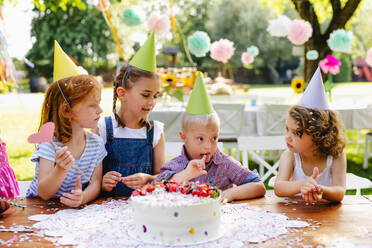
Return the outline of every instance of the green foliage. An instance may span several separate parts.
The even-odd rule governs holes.
[[[275,68],[280,59],[280,63],[290,64],[298,60],[291,55],[292,45],[284,38],[279,38],[271,37],[266,30],[268,24],[268,20],[275,17],[274,12],[268,7],[261,4],[259,0],[245,0],[241,1],[227,0],[221,0],[210,9],[210,20],[208,26],[208,30],[213,41],[222,38],[226,38],[234,42],[235,49],[235,54],[230,60],[231,64],[233,68],[242,68],[241,55],[249,46],[253,45],[259,48],[260,54],[254,59],[253,68],[260,68],[271,67],[275,72]],[[295,15],[294,9],[286,9],[286,14],[291,17]],[[222,9],[225,11],[220,11]]]
[[[40,10],[41,11],[46,11],[48,8],[54,12],[58,11],[60,7],[63,11],[66,11],[68,8],[68,6],[78,7],[76,8],[83,10],[86,8],[86,4],[82,1],[84,0],[33,0],[34,6]]]
[[[334,76],[334,82],[350,82],[352,79],[352,59],[350,55],[348,54],[343,53],[339,56],[338,57],[341,62],[340,73]]]
[[[91,73],[96,63],[99,64],[108,65],[107,55],[113,50],[114,41],[111,36],[111,32],[102,15],[95,6],[89,5],[84,9],[80,9],[71,5],[66,5],[66,11],[59,11],[53,12],[48,6],[44,12],[36,8],[34,10],[35,16],[32,21],[31,36],[36,41],[26,57],[35,64],[35,69],[27,68],[29,74],[34,75],[44,76],[48,78],[52,76],[54,45],[54,40],[58,41],[65,52],[71,56],[77,61],[86,69]]]
[[[353,50],[352,55],[353,59],[360,58],[365,58],[367,50],[372,46],[372,31],[371,27],[370,20],[372,20],[372,1],[362,1],[360,9],[360,13],[358,16],[358,21],[351,24],[351,30],[353,31],[354,37]]]

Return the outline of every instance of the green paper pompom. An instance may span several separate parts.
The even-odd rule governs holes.
[[[188,37],[188,47],[190,52],[197,57],[202,57],[206,55],[206,54],[210,49],[210,44],[211,46],[210,39],[207,33],[202,31],[196,31],[194,34]]]
[[[132,7],[128,7],[124,9],[123,14],[122,20],[124,24],[125,24],[128,26],[135,26],[140,25],[143,21],[140,14],[133,8]]]
[[[255,46],[250,46],[247,50],[248,53],[254,57],[256,57],[259,53],[259,49]]]
[[[309,60],[316,60],[319,56],[318,52],[316,51],[318,50],[311,50],[307,52],[306,55],[306,59]]]
[[[332,51],[337,52],[347,52],[351,51],[353,39],[353,35],[351,31],[347,31],[343,29],[339,29],[334,31],[330,34],[330,38],[327,41],[328,45],[331,49]]]

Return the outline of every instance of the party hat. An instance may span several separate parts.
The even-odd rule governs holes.
[[[202,114],[209,114],[214,112],[214,110],[210,102],[204,83],[203,78],[200,72],[198,72],[197,75],[190,98],[189,99],[187,107],[185,112],[189,114],[201,115]]]
[[[55,39],[54,48],[54,63],[53,80],[54,82],[61,79],[73,76],[84,74],[79,69],[69,57],[62,49],[56,40]]]
[[[318,67],[314,74],[309,83],[298,104],[299,105],[303,107],[314,109],[325,110],[329,109],[329,107],[328,102],[323,83],[320,68]]]
[[[137,68],[147,71],[155,73],[156,69],[156,65],[155,46],[155,36],[153,31],[152,33],[147,40],[143,45],[137,52],[130,61],[129,64]]]

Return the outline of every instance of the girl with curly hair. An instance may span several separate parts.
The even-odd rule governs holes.
[[[342,124],[339,115],[336,111],[329,110],[328,104],[325,98],[323,84],[320,78],[319,83],[315,88],[316,83],[310,83],[301,100],[300,104],[290,108],[288,116],[286,120],[286,133],[285,138],[288,149],[281,156],[279,164],[279,171],[274,186],[275,194],[280,197],[291,196],[301,193],[304,200],[309,203],[314,203],[324,199],[331,201],[341,201],[345,195],[346,173],[346,157],[343,151],[346,143],[344,135],[342,131]],[[321,91],[314,95],[314,88]]]

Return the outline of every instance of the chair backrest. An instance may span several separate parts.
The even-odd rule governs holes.
[[[268,150],[283,150],[287,149],[284,136],[240,136],[238,139],[238,146],[241,151],[245,151]]]
[[[288,115],[288,111],[290,107],[290,105],[269,104],[265,104],[264,107],[263,129],[263,131],[262,135],[266,136],[275,135],[284,135],[285,133],[285,122]]]
[[[215,110],[219,117],[221,123],[220,127],[220,131],[219,135],[220,139],[229,138],[236,138],[240,135],[241,131],[245,104],[241,103],[214,103],[213,106]]]
[[[182,150],[183,142],[165,142],[165,156],[167,161],[172,159],[180,155]],[[223,144],[222,142],[218,142],[218,145],[217,145],[220,151],[221,149],[221,152],[223,148]]]
[[[268,163],[261,157],[255,151],[270,151],[283,150],[287,149],[284,136],[239,136],[238,139],[238,147],[242,154],[242,163],[246,168],[250,168],[249,167],[248,153],[252,160],[259,164],[259,173],[263,182],[272,174],[277,175],[277,169],[279,165],[279,161],[278,161],[272,165]],[[267,170],[265,173],[265,166]]]

